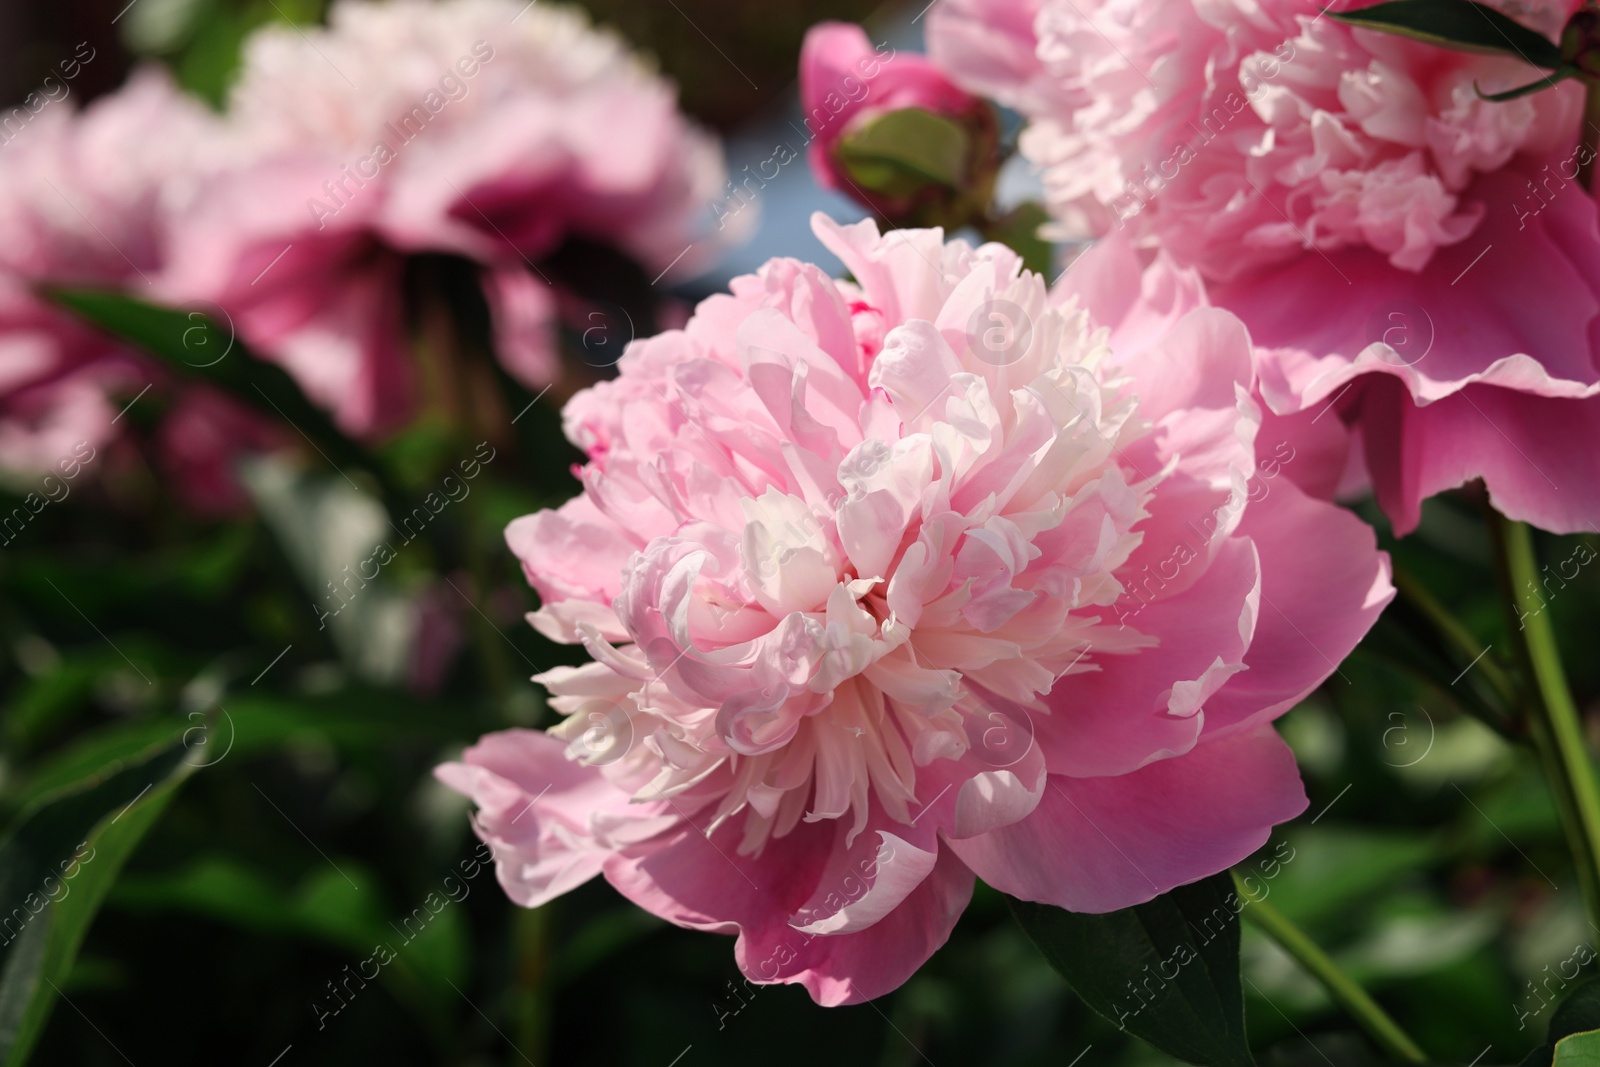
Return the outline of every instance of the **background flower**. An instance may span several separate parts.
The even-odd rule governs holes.
[[[1561,532],[1587,528],[1600,517],[1590,496],[1564,491],[1596,474],[1594,451],[1569,444],[1593,435],[1600,375],[1588,333],[1598,311],[1593,203],[1575,183],[1582,90],[1576,83],[1501,104],[1477,96],[1537,80],[1535,68],[1505,57],[1466,54],[1342,25],[1314,4],[1275,1],[1258,11],[1155,0],[1129,6],[1000,0],[956,0],[930,13],[930,50],[967,88],[992,93],[1031,117],[1021,149],[1043,169],[1050,204],[1065,231],[1084,234],[1125,228],[1140,246],[1161,247],[1211,280],[1210,299],[1241,316],[1268,358],[1261,393],[1275,412],[1319,411],[1332,403],[1356,425],[1378,499],[1400,533],[1416,527],[1423,498],[1481,476],[1500,511]],[[1502,5],[1521,22],[1554,37],[1575,4]]]
[[[208,183],[197,205],[182,218],[184,254],[164,283],[170,296],[209,299],[230,310],[247,342],[291,371],[353,433],[389,432],[414,414],[418,372],[409,353],[406,284],[409,256],[446,252],[476,263],[493,317],[495,349],[506,369],[531,389],[548,385],[557,375],[555,268],[538,264],[564,249],[593,244],[631,258],[647,279],[680,262],[686,272],[716,252],[704,206],[721,193],[725,178],[719,145],[678,113],[674,90],[613,34],[593,29],[577,10],[541,5],[525,10],[513,0],[349,2],[335,6],[327,29],[268,28],[251,38],[228,107],[235,159]]]
[[[0,465],[16,473],[47,471],[80,441],[97,448],[111,438],[119,407],[113,397],[131,398],[158,372],[128,345],[96,332],[36,295],[39,285],[120,287],[148,292],[166,259],[168,232],[163,222],[187,195],[187,171],[215,140],[217,127],[199,104],[181,95],[164,73],[146,68],[117,93],[79,111],[71,100],[51,104],[0,148],[0,320]]]

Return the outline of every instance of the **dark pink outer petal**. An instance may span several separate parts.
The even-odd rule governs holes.
[[[904,983],[948,937],[971,895],[973,875],[937,840],[934,832],[886,822],[882,825],[913,838],[898,847],[901,860],[937,852],[937,861],[893,909],[866,928],[851,933],[811,934],[797,928],[808,924],[802,908],[815,908],[827,892],[851,893],[851,883],[837,861],[845,846],[846,827],[834,820],[802,824],[754,857],[737,853],[742,830],[735,819],[707,834],[688,826],[606,859],[604,871],[609,882],[636,904],[677,925],[740,936],[734,953],[743,973],[753,981],[803,984],[822,1005],[855,1003],[882,995]],[[871,828],[860,835],[849,849],[850,856],[871,856],[881,845]]]
[[[485,296],[490,308],[497,355],[509,373],[527,388],[541,388],[555,379],[559,371],[556,297],[550,284],[534,275],[520,264],[486,269],[481,273]]]
[[[1204,285],[1196,272],[1178,267],[1166,254],[1158,254],[1147,268],[1121,232],[1102,238],[1075,260],[1051,291],[1051,301],[1059,306],[1075,299],[1097,325],[1112,327],[1111,345],[1119,360],[1145,369],[1144,378],[1163,382],[1170,366],[1177,362],[1178,379],[1183,377],[1182,359],[1161,361],[1159,350],[1186,313],[1209,304]],[[1279,415],[1267,407],[1256,439],[1257,467],[1250,492],[1259,492],[1256,483],[1277,477],[1280,471],[1319,499],[1332,499],[1337,491],[1348,486],[1350,435],[1337,413],[1319,410]],[[1212,367],[1204,373],[1215,382],[1226,385],[1221,368]],[[1235,376],[1242,385],[1253,380],[1252,373]],[[1244,348],[1246,364],[1254,363],[1248,347]]]
[[[155,435],[160,460],[175,494],[199,515],[223,517],[235,515],[248,508],[250,501],[235,472],[239,462],[249,455],[281,448],[289,443],[286,428],[261,416],[256,410],[209,386],[199,385],[179,391]]]
[[[1475,384],[1422,408],[1410,403],[1400,383],[1374,375],[1363,381],[1359,423],[1378,501],[1401,535],[1417,527],[1423,498],[1483,477],[1493,506],[1504,515],[1557,533],[1600,532],[1600,439],[1600,398],[1554,399],[1508,389]]]
[[[1309,497],[1286,478],[1263,484],[1267,494],[1248,506],[1238,532],[1254,541],[1261,564],[1260,604],[1254,636],[1244,659],[1246,670],[1234,675],[1204,707],[1206,738],[1275,718],[1298,702],[1336,671],[1394,596],[1389,557],[1375,550],[1375,535],[1369,526],[1345,509]]]
[[[143,365],[139,356],[37,296],[26,281],[13,275],[0,275],[0,466],[22,472],[49,471],[81,441],[97,447],[115,434],[115,406],[105,394],[125,388],[135,393],[157,373]]]
[[[1420,273],[1395,269],[1380,255],[1365,249],[1306,255],[1242,281],[1211,286],[1210,301],[1241,316],[1257,344],[1271,350],[1261,385],[1274,410],[1285,411],[1315,405],[1359,373],[1386,373],[1402,379],[1418,403],[1440,399],[1475,381],[1552,396],[1583,396],[1600,388],[1595,352],[1600,331],[1600,233],[1594,201],[1574,187],[1563,191],[1539,215],[1519,217],[1518,207],[1526,197],[1526,175],[1512,168],[1478,178],[1469,191],[1488,208],[1481,226],[1465,241],[1440,250]],[[1369,348],[1393,331],[1396,353]]]
[[[948,844],[973,872],[996,889],[1013,896],[1082,912],[1101,913],[1131,906],[1231,866],[1267,842],[1272,826],[1298,815],[1308,805],[1292,752],[1269,726],[1201,744],[1183,756],[1156,762],[1130,774],[1097,778],[1071,778],[1052,774],[1040,806],[1027,819],[989,834]]]
[[[809,943],[810,954],[800,956],[808,965],[791,980],[801,982],[820,1005],[829,1006],[860,1003],[887,994],[905,983],[926,960],[947,941],[956,921],[969,903],[974,885],[973,873],[946,847],[941,847],[933,870],[896,909],[877,923],[859,933],[817,938]],[[759,970],[764,961],[755,962]]]
[[[1256,437],[1256,469],[1249,491],[1258,495],[1271,487],[1279,476],[1287,478],[1313,497],[1324,500],[1348,499],[1350,495],[1363,495],[1367,480],[1358,454],[1352,456],[1352,435],[1336,411],[1308,410],[1288,415],[1277,415],[1266,409]]]
[[[1600,394],[1600,241],[1595,203],[1575,186],[1562,190],[1537,215],[1530,212],[1526,173],[1510,169],[1481,177],[1471,190],[1488,208],[1483,225],[1467,240],[1438,252],[1422,272],[1401,271],[1366,249],[1303,256],[1280,269],[1211,290],[1212,301],[1241,315],[1263,353],[1261,392],[1277,412],[1352,406],[1379,501],[1401,534],[1416,528],[1423,498],[1482,476],[1501,512],[1560,533],[1600,526],[1600,495],[1574,491],[1600,462],[1592,398]],[[1386,336],[1396,350],[1372,347]]]
[[[333,410],[342,429],[362,437],[382,433],[404,422],[413,411],[415,382],[401,307],[402,261],[380,245],[370,224],[385,194],[381,188],[367,188],[333,214],[325,203],[320,211],[307,201],[304,190],[318,190],[329,172],[327,160],[310,156],[274,161],[212,180],[176,224],[172,259],[156,283],[164,300],[209,309],[219,305],[256,353],[284,366],[313,400]]]

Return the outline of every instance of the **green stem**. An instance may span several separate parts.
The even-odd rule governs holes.
[[[1478,639],[1410,573],[1395,567],[1394,582],[1401,596],[1426,618],[1461,657],[1457,662],[1461,665],[1473,664],[1473,669],[1480,671],[1506,709],[1515,708],[1517,703],[1515,686],[1494,658],[1485,655]]]
[[[551,1003],[549,993],[549,955],[550,913],[555,901],[534,909],[514,908],[512,937],[514,953],[510,990],[518,1051],[534,1063],[548,1063],[547,1050],[551,1019]]]
[[[1578,180],[1585,189],[1592,189],[1596,153],[1600,146],[1600,79],[1585,77],[1581,79],[1585,86],[1586,94],[1582,143],[1587,152],[1579,158]]]
[[[485,525],[480,500],[475,492],[464,500],[466,511],[464,554],[471,580],[472,622],[475,642],[486,671],[490,692],[500,710],[504,712],[506,697],[513,689],[515,673],[500,633],[478,605],[486,603],[492,590],[491,563],[484,550],[480,537]]]
[[[1411,1037],[1352,979],[1292,921],[1274,906],[1250,896],[1235,871],[1234,880],[1244,905],[1240,913],[1281,947],[1323,986],[1333,1001],[1342,1007],[1386,1053],[1407,1063],[1427,1063],[1427,1056]]]
[[[436,269],[427,277],[432,289],[422,336],[438,378],[437,387],[444,397],[445,412],[452,424],[455,455],[471,455],[482,430],[472,374],[473,367],[490,361],[465,325],[470,316],[451,297],[451,287],[443,272]],[[469,624],[495,706],[503,713],[507,696],[514,684],[514,669],[505,649],[503,636],[482,608],[493,588],[492,565],[484,550],[484,521],[481,491],[469,491],[462,503],[464,514],[460,528],[459,561],[469,573]]]
[[[1534,687],[1526,700],[1528,719],[1545,772],[1555,793],[1592,922],[1600,922],[1600,787],[1583,736],[1581,718],[1565,676],[1551,620],[1538,593],[1540,575],[1531,528],[1521,522],[1510,522],[1496,513],[1491,515],[1491,525],[1512,610],[1512,632],[1520,635],[1520,653]]]

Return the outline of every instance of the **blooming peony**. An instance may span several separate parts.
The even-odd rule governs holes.
[[[739,935],[735,957],[750,980],[801,983],[823,1005],[869,1000],[900,985],[948,936],[979,877],[1010,895],[1089,912],[1127,907],[1241,860],[1306,803],[1292,756],[1269,723],[1331,673],[1392,596],[1388,564],[1364,524],[1276,475],[1258,443],[1250,344],[1235,317],[1204,306],[1178,270],[1142,278],[1129,250],[1111,243],[1085,257],[1054,294],[1004,246],[944,243],[941,231],[840,226],[818,215],[813,228],[856,280],[835,282],[813,265],[779,258],[702,303],[685,328],[632,344],[616,379],[577,395],[566,408],[567,433],[588,455],[580,498],[513,522],[506,537],[544,603],[530,621],[549,638],[584,644],[594,662],[540,674],[565,722],[551,730],[493,733],[435,773],[477,803],[476,831],[495,848],[500,882],[515,902],[534,907],[600,873],[632,901],[678,925]]]
[[[929,50],[963,85],[1017,107],[1032,121],[1020,140],[1024,153],[1042,168],[1050,205],[1065,231],[1091,235],[1122,229],[1143,247],[1158,246],[1207,277],[1213,302],[1238,314],[1265,351],[1261,394],[1276,412],[1337,409],[1356,426],[1379,501],[1402,533],[1416,526],[1422,498],[1481,476],[1504,513],[1564,532],[1600,523],[1600,498],[1579,489],[1600,477],[1600,455],[1592,445],[1600,416],[1600,350],[1590,338],[1600,309],[1600,242],[1592,201],[1576,183],[1583,89],[1575,82],[1509,102],[1493,103],[1478,96],[1537,81],[1542,72],[1513,58],[1454,51],[1340,24],[1314,0],[1205,4],[1184,0],[943,0],[930,14]],[[1573,0],[1499,6],[1552,38],[1578,4]]]
[[[333,8],[328,29],[271,26],[251,37],[229,107],[236,163],[215,177],[185,221],[184,256],[166,283],[172,294],[213,300],[230,310],[247,342],[284,366],[353,433],[378,433],[410,417],[416,397],[404,316],[406,255],[449,252],[478,263],[495,321],[497,351],[511,373],[536,388],[554,377],[556,300],[538,263],[571,239],[605,244],[639,260],[651,274],[702,259],[714,246],[699,239],[726,178],[718,144],[676,112],[675,91],[610,33],[595,31],[575,10],[506,0],[395,0],[385,3],[345,0]]]

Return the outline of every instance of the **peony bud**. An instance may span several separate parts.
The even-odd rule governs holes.
[[[923,55],[898,53],[886,43],[874,47],[859,25],[829,22],[812,27],[803,43],[800,66],[800,92],[806,130],[810,137],[809,162],[821,186],[847,193],[894,221],[958,226],[986,209],[998,162],[996,118],[988,104],[957,87]]]

